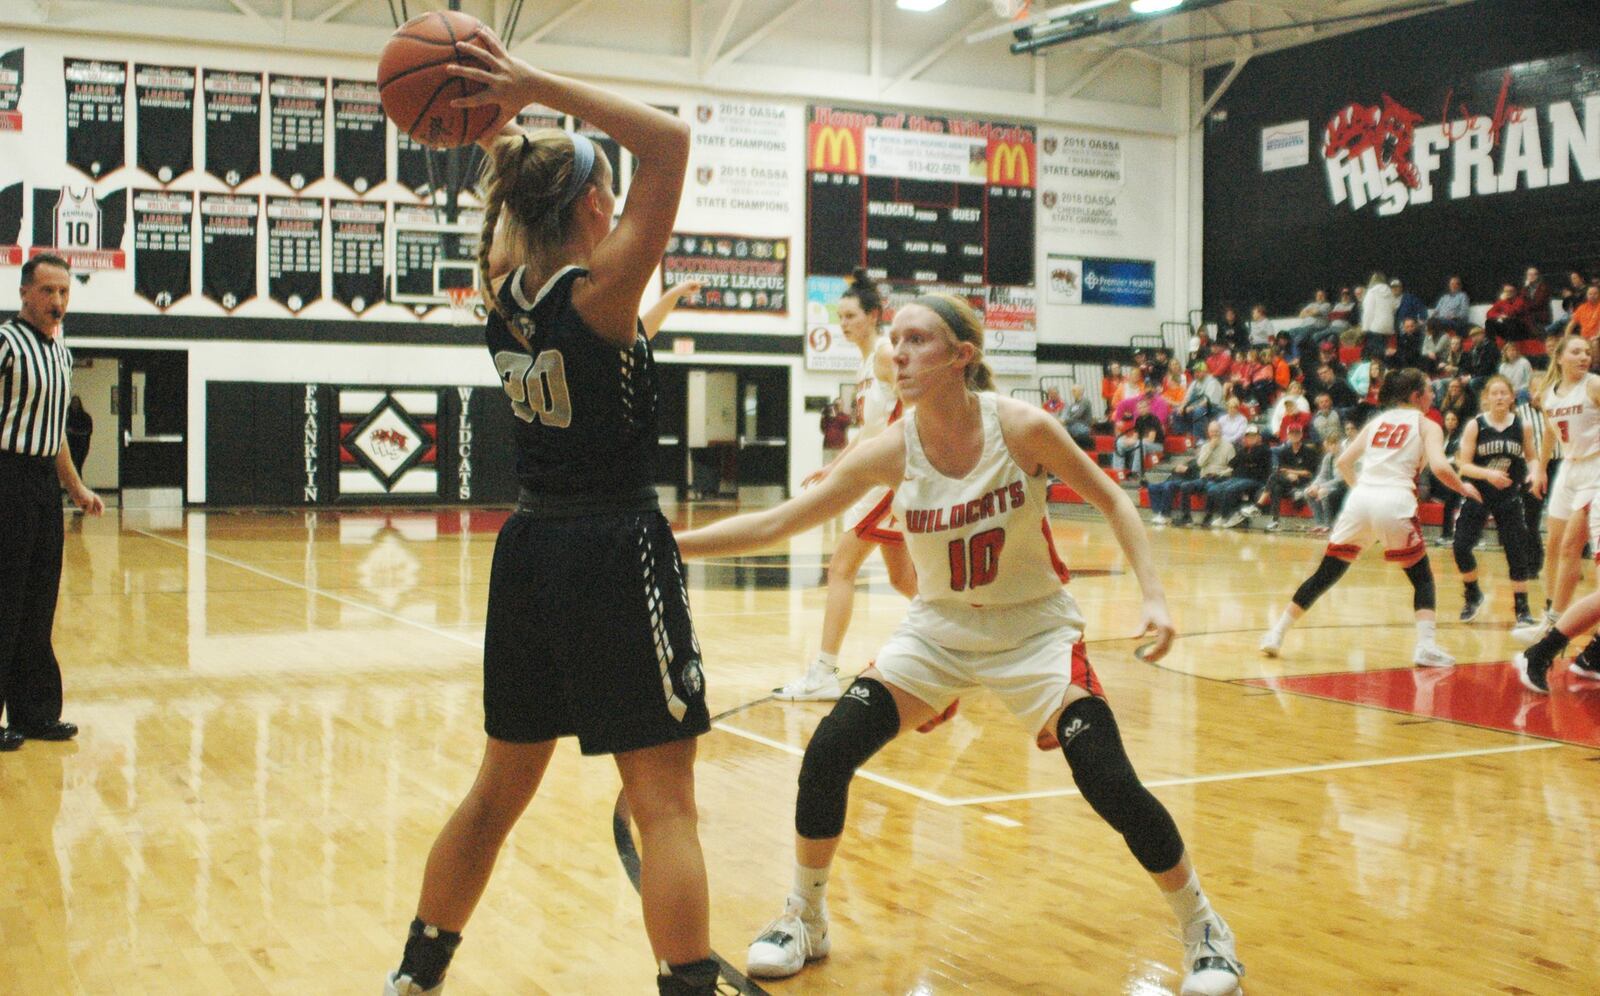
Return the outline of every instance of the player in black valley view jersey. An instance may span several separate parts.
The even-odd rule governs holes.
[[[1463,622],[1476,618],[1485,600],[1478,582],[1478,565],[1473,552],[1489,516],[1493,515],[1509,569],[1517,624],[1533,625],[1526,584],[1536,573],[1537,542],[1528,531],[1522,495],[1528,484],[1528,460],[1538,456],[1532,425],[1522,422],[1513,409],[1514,392],[1508,379],[1497,374],[1486,380],[1481,395],[1484,411],[1468,421],[1463,430],[1458,456],[1461,478],[1475,480],[1482,500],[1464,499],[1458,514],[1453,546],[1455,560],[1465,585],[1464,604],[1460,617]]]
[[[498,105],[501,125],[485,141],[485,224],[479,263],[486,277],[503,261],[510,274],[490,288],[487,342],[517,418],[519,505],[498,537],[491,577],[484,653],[485,756],[476,782],[434,843],[401,966],[389,976],[386,992],[407,996],[437,992],[461,932],[486,886],[498,849],[537,789],[559,736],[576,735],[584,754],[613,754],[641,837],[641,898],[661,994],[700,996],[716,992],[717,969],[710,957],[706,873],[697,834],[692,768],[698,736],[709,728],[700,663],[675,542],[652,489],[658,378],[636,311],[641,293],[662,258],[677,210],[689,146],[688,127],[677,118],[588,85],[539,71],[507,55],[498,38],[483,32],[481,46],[457,45],[489,70],[456,65],[453,70],[486,88],[455,106]],[[612,163],[588,138],[550,129],[527,133],[508,125],[518,110],[534,102],[574,115],[613,136],[639,159],[626,208],[613,232]]]

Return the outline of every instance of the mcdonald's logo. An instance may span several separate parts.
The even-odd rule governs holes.
[[[854,129],[813,124],[811,128],[811,146],[810,169],[814,171],[849,173],[859,172],[858,142]]]
[[[1033,183],[1032,169],[1033,147],[1029,144],[1009,142],[998,142],[990,144],[989,155],[989,184],[996,186],[1032,187]]]

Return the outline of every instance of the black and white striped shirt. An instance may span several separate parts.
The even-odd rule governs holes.
[[[70,392],[72,358],[59,333],[53,338],[46,337],[19,315],[0,325],[0,451],[34,457],[55,457],[62,443]]]

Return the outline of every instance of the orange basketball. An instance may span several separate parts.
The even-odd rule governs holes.
[[[456,11],[434,11],[412,18],[396,29],[381,53],[377,78],[383,110],[399,129],[421,144],[436,148],[451,148],[475,143],[494,123],[500,113],[494,105],[462,109],[450,107],[451,100],[480,91],[483,85],[448,74],[447,68],[454,63],[481,65],[477,60],[458,55],[455,45],[459,41],[475,41],[486,28],[476,17]]]

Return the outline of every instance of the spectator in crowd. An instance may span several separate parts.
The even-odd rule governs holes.
[[[1277,332],[1275,325],[1268,316],[1266,307],[1262,304],[1257,304],[1252,307],[1248,333],[1249,345],[1252,349],[1257,349],[1271,345]]]
[[[1140,403],[1146,404],[1150,413],[1157,419],[1164,428],[1170,420],[1171,410],[1164,398],[1154,392],[1153,388],[1146,384],[1143,393],[1128,397],[1118,404],[1114,417],[1118,433],[1124,431],[1128,424],[1136,420],[1141,413],[1138,407]]]
[[[1332,364],[1324,363],[1317,367],[1315,390],[1331,396],[1333,408],[1339,413],[1342,420],[1347,420],[1354,411],[1361,398],[1348,381],[1340,378],[1338,372]]]
[[[1268,478],[1256,507],[1269,512],[1270,518],[1266,526],[1269,531],[1278,529],[1280,525],[1281,502],[1286,499],[1298,505],[1303,498],[1305,489],[1315,475],[1320,459],[1320,452],[1315,445],[1305,441],[1305,428],[1301,423],[1292,421],[1286,427],[1285,442],[1276,449],[1274,456],[1275,467]]]
[[[829,465],[842,453],[848,442],[848,429],[853,421],[850,415],[845,412],[837,400],[828,403],[821,416],[820,425],[823,438],[823,466]]]
[[[1419,326],[1427,317],[1427,308],[1419,296],[1405,290],[1402,281],[1397,278],[1390,281],[1390,289],[1396,300],[1395,320],[1397,325],[1403,325],[1406,320],[1415,319]]]
[[[1059,419],[1060,414],[1065,407],[1065,403],[1058,388],[1052,387],[1046,391],[1044,400],[1041,405],[1044,411]]]
[[[1237,355],[1249,347],[1249,333],[1246,325],[1239,315],[1235,307],[1230,304],[1223,307],[1222,315],[1217,324],[1217,341]]]
[[[1328,333],[1335,336],[1349,328],[1357,321],[1358,307],[1355,297],[1349,287],[1340,288],[1338,300],[1331,305],[1328,315]]]
[[[1512,389],[1515,404],[1526,403],[1530,398],[1532,372],[1532,366],[1526,358],[1521,356],[1519,349],[1514,343],[1507,343],[1502,350],[1502,361],[1498,369],[1499,375],[1505,378]]]
[[[1314,440],[1325,447],[1328,443],[1342,438],[1343,420],[1333,406],[1332,397],[1325,390],[1315,396],[1313,403],[1314,409],[1311,419],[1311,432]]]
[[[1479,390],[1488,377],[1498,373],[1501,355],[1493,337],[1482,327],[1475,327],[1470,330],[1464,348],[1460,371],[1470,379],[1470,387],[1474,393]]]
[[[1436,372],[1440,362],[1439,353],[1453,334],[1452,328],[1440,320],[1430,318],[1425,324],[1420,346],[1420,365],[1429,372]]]
[[[1093,415],[1091,404],[1084,396],[1083,386],[1075,383],[1070,386],[1071,401],[1066,404],[1058,417],[1073,439],[1083,450],[1092,451],[1094,445],[1092,429]]]
[[[1600,334],[1600,285],[1590,285],[1585,288],[1583,300],[1575,306],[1570,319],[1563,330],[1565,334],[1576,334],[1592,341]]]
[[[1534,334],[1528,301],[1520,294],[1516,286],[1508,282],[1502,285],[1498,298],[1489,308],[1484,327],[1491,336],[1499,340],[1519,342],[1529,338]]]
[[[1459,368],[1462,361],[1462,337],[1451,330],[1435,343],[1434,372],[1437,373],[1446,367]]]
[[[1223,386],[1204,363],[1196,363],[1193,369],[1194,376],[1177,411],[1173,413],[1171,420],[1173,431],[1193,436],[1203,435],[1205,427],[1223,411]]]
[[[1279,440],[1285,439],[1286,423],[1297,423],[1303,426],[1309,425],[1311,409],[1305,397],[1303,384],[1299,381],[1291,381],[1282,395],[1273,406],[1269,414],[1267,424],[1268,430]]]
[[[1313,300],[1304,306],[1298,314],[1299,324],[1287,330],[1292,342],[1295,356],[1302,356],[1311,349],[1318,339],[1331,334],[1329,330],[1332,305],[1325,290],[1319,288],[1314,291]]]
[[[1314,536],[1328,533],[1341,508],[1344,495],[1349,488],[1337,472],[1336,461],[1345,444],[1345,438],[1342,433],[1327,437],[1322,449],[1322,457],[1315,476],[1305,490],[1305,497],[1313,509],[1314,524],[1310,531]]]
[[[1234,358],[1232,351],[1220,343],[1213,343],[1203,357],[1203,361],[1212,375],[1220,381],[1224,381],[1230,376]]]
[[[1364,362],[1353,365],[1347,377],[1347,383],[1358,396],[1358,400],[1354,408],[1354,420],[1363,425],[1368,415],[1379,409],[1379,393],[1385,369],[1381,360],[1374,358]]]
[[[1222,437],[1233,446],[1238,447],[1249,425],[1249,421],[1242,411],[1238,397],[1225,400],[1225,411],[1218,420]]]
[[[1124,373],[1121,364],[1113,361],[1105,365],[1101,381],[1101,394],[1104,407],[1109,416],[1119,399],[1118,394],[1124,379]]]
[[[1136,414],[1133,420],[1122,428],[1115,443],[1115,455],[1117,462],[1126,474],[1139,481],[1143,480],[1147,455],[1161,453],[1164,436],[1161,420],[1152,412],[1152,402],[1148,397],[1134,400]]]
[[[1529,318],[1536,333],[1547,331],[1552,323],[1550,302],[1552,295],[1551,289],[1536,267],[1529,267],[1526,271],[1520,295],[1526,303]]]
[[[1160,394],[1169,406],[1169,420],[1171,412],[1176,412],[1183,404],[1187,394],[1188,380],[1180,361],[1172,360],[1167,364]]]
[[[1266,411],[1273,403],[1277,394],[1276,366],[1270,347],[1254,350],[1253,358],[1247,369],[1248,379],[1241,378],[1240,388],[1245,400],[1249,402],[1257,412]]]
[[[1362,296],[1360,323],[1366,334],[1363,356],[1369,359],[1381,357],[1387,345],[1388,337],[1394,334],[1397,302],[1382,272],[1374,272]]]
[[[1459,335],[1464,334],[1470,326],[1470,300],[1464,289],[1462,279],[1458,276],[1451,276],[1448,281],[1447,290],[1439,297],[1433,312],[1432,319]]]
[[[1145,391],[1145,383],[1143,373],[1140,367],[1136,365],[1131,365],[1123,371],[1123,379],[1114,391],[1110,400],[1108,411],[1120,411],[1123,404],[1130,402],[1144,395]]]
[[[1474,392],[1468,390],[1468,385],[1461,376],[1449,381],[1437,405],[1440,415],[1444,417],[1455,414],[1458,424],[1463,423],[1477,413],[1477,406]]]
[[[1402,320],[1400,330],[1396,336],[1396,345],[1397,359],[1395,365],[1418,367],[1422,366],[1424,342],[1424,329],[1421,321],[1415,317],[1408,316]]]
[[[1264,443],[1258,428],[1252,425],[1247,428],[1230,465],[1232,473],[1228,479],[1208,486],[1206,493],[1206,518],[1213,526],[1230,527],[1239,525],[1255,512],[1253,501],[1272,471],[1272,452]]]
[[[1231,473],[1231,463],[1235,454],[1235,446],[1223,439],[1219,424],[1214,421],[1206,426],[1206,439],[1193,454],[1192,458],[1186,457],[1175,464],[1172,476],[1167,481],[1149,486],[1148,490],[1153,524],[1163,524],[1170,521],[1182,526],[1190,525],[1192,497],[1204,494],[1208,486],[1227,478]],[[1168,520],[1175,500],[1177,504],[1176,516]],[[1210,525],[1208,519],[1201,524]]]
[[[1568,283],[1552,299],[1552,313],[1554,322],[1560,322],[1563,330],[1570,321],[1577,306],[1583,303],[1586,295],[1587,281],[1584,274],[1578,270],[1571,270],[1568,276]]]
[[[1456,515],[1461,502],[1461,496],[1438,480],[1428,468],[1424,467],[1421,477],[1423,483],[1419,493],[1423,500],[1431,498],[1440,502],[1444,508],[1441,531],[1435,545],[1443,547],[1453,545]],[[1460,444],[1463,420],[1455,410],[1444,413],[1443,428],[1445,457],[1454,465]]]

